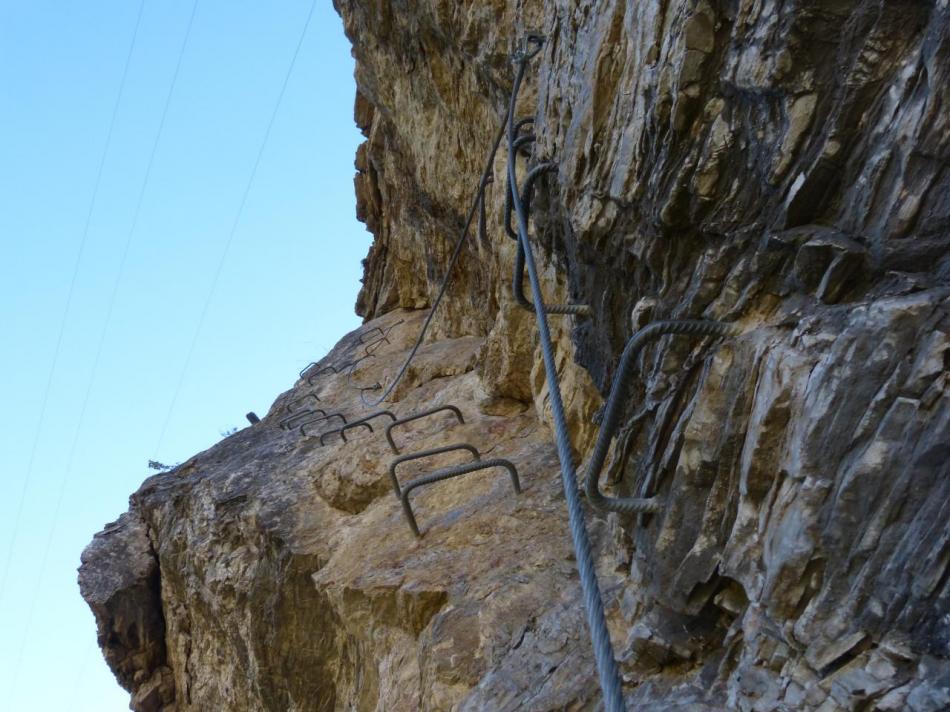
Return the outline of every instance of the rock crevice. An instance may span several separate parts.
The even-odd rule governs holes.
[[[486,231],[471,234],[451,275],[446,268],[507,102],[512,79],[510,54],[526,30],[546,35],[520,96],[518,116],[534,116],[534,144],[518,171],[544,160],[557,164],[535,184],[530,225],[546,300],[590,304],[590,317],[551,317],[558,369],[579,471],[583,475],[622,350],[635,330],[661,319],[715,319],[736,325],[738,334],[712,341],[664,337],[645,347],[600,485],[611,496],[656,496],[660,512],[630,516],[585,509],[629,709],[737,710],[941,710],[950,706],[950,124],[950,9],[944,0],[886,3],[873,0],[566,2],[559,0],[400,3],[335,0],[356,59],[355,121],[366,138],[356,154],[356,212],[374,236],[356,306],[365,327],[341,340],[319,364],[341,368],[365,353],[359,336],[379,326],[389,338],[352,369],[293,384],[263,419],[173,470],[145,481],[124,516],[96,536],[83,555],[79,583],[99,625],[99,643],[135,710],[594,710],[600,702],[550,430],[549,398],[532,315],[516,305],[511,282],[516,247],[504,228],[505,152],[497,154],[485,203]],[[503,477],[468,475],[413,492],[422,539],[408,528],[388,475],[392,454],[378,427],[326,440],[278,427],[288,405],[315,388],[324,407],[356,419],[369,414],[353,384],[390,383],[446,276],[449,289],[420,352],[385,406],[400,417],[441,404],[460,407],[466,422],[419,421],[398,434],[407,453],[462,442],[516,463],[525,492],[516,497]],[[451,452],[400,471],[405,481],[465,458]]]

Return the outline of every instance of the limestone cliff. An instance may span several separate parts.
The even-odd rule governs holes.
[[[357,387],[392,381],[439,286],[512,88],[511,54],[526,31],[545,35],[518,103],[519,116],[534,116],[533,156],[558,166],[539,181],[532,207],[532,231],[548,300],[590,304],[590,317],[552,317],[560,376],[580,473],[598,430],[598,412],[632,331],[659,318],[707,318],[737,324],[740,334],[719,340],[662,339],[646,350],[602,486],[615,495],[657,495],[664,505],[657,514],[627,517],[587,510],[609,622],[630,709],[751,710],[942,710],[950,706],[950,9],[946,0],[701,0],[468,2],[335,0],[357,61],[355,119],[367,138],[356,155],[356,211],[375,236],[356,309],[368,323],[339,342],[317,366],[275,402],[266,418],[138,489],[127,513],[97,535],[83,554],[79,584],[98,621],[100,646],[136,710],[595,710],[600,697],[567,525],[533,315],[517,307],[510,290],[515,246],[503,229],[506,152],[498,152],[486,207],[486,232],[470,234],[424,346],[385,407],[400,417],[443,403],[460,407],[464,424],[444,414],[408,425],[394,434],[403,453],[463,442],[516,464],[524,492],[516,495],[503,471],[487,470],[416,490],[411,500],[424,537],[412,535],[390,481],[385,419],[320,442],[321,427],[280,428],[291,413],[315,406],[354,419],[370,414]],[[400,482],[465,458],[457,452],[400,467]]]

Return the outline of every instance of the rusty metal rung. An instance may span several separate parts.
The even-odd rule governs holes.
[[[392,461],[390,465],[389,472],[396,497],[400,498],[402,494],[396,472],[398,465],[410,461],[434,456],[454,451],[465,450],[471,453],[476,461],[481,459],[480,453],[475,446],[465,443],[459,443],[403,455]]]
[[[369,356],[373,355],[382,343],[391,344],[390,340],[386,336],[382,336],[382,337],[365,345],[364,350],[364,356],[368,357]]]
[[[287,412],[292,412],[295,410],[291,407],[298,403],[303,401],[308,398],[312,397],[315,401],[319,402],[320,400],[319,396],[315,392],[311,391],[291,401],[284,407]]]
[[[361,333],[358,338],[360,344],[365,344],[365,337],[377,331],[380,335],[380,336],[385,337],[385,334],[382,328],[378,326],[375,326]]]
[[[291,415],[284,418],[278,422],[278,426],[284,429],[291,429],[291,427],[295,427],[294,422],[305,419],[312,415],[319,414],[322,416],[326,416],[326,411],[319,408],[309,409],[295,412]]]
[[[516,493],[521,494],[521,488],[516,467],[509,460],[498,458],[486,460],[481,460],[452,467],[440,469],[433,473],[417,479],[409,483],[402,492],[401,501],[404,514],[414,534],[418,537],[422,536],[418,527],[413,511],[409,502],[409,495],[413,490],[426,485],[460,476],[485,469],[500,467],[507,469],[511,479],[513,487]]]
[[[367,422],[353,422],[333,430],[326,431],[320,435],[320,445],[325,446],[325,438],[334,434],[339,434],[343,442],[348,442],[345,432],[348,428],[359,427],[363,427],[367,428],[373,433],[373,427]]]
[[[340,432],[341,437],[344,442],[348,442],[346,436],[346,431],[358,427],[367,426],[372,433],[373,429],[369,424],[369,421],[381,417],[387,417],[394,421],[397,419],[396,415],[390,411],[386,410],[382,410],[371,414],[357,420],[348,423],[337,429],[331,431],[327,431],[321,435],[321,445],[325,444],[324,437]]]
[[[332,365],[328,365],[316,373],[312,374],[307,377],[307,383],[312,386],[315,379],[319,377],[328,372],[334,374],[339,372],[337,368]]]
[[[339,418],[343,424],[347,423],[346,417],[342,413],[334,412],[321,417],[318,417],[300,424],[299,429],[301,435],[306,436],[310,434],[306,431],[306,427],[315,423],[328,421],[334,418]]]
[[[392,436],[392,432],[394,428],[412,421],[424,418],[444,411],[453,413],[461,424],[465,422],[461,412],[458,408],[452,405],[444,405],[410,415],[395,421],[388,426],[386,430],[386,438],[393,452],[398,455],[399,451]]]

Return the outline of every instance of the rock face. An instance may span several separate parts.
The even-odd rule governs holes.
[[[612,495],[658,496],[660,513],[625,517],[587,509],[609,623],[630,709],[851,710],[941,710],[950,707],[950,13],[946,0],[888,3],[868,0],[568,2],[335,1],[357,58],[356,121],[368,138],[356,154],[356,211],[375,235],[357,308],[368,324],[342,339],[319,366],[352,363],[384,328],[389,338],[355,366],[315,380],[319,402],[292,403],[311,389],[304,379],[278,398],[267,417],[173,470],[146,480],[123,517],[96,536],[83,555],[79,584],[97,619],[103,653],[137,710],[595,710],[600,701],[549,425],[548,396],[531,314],[515,305],[510,284],[515,244],[503,232],[505,151],[498,152],[486,203],[486,231],[469,235],[428,339],[386,406],[399,417],[443,403],[461,407],[464,424],[444,414],[403,426],[393,435],[403,453],[463,442],[516,464],[524,491],[516,496],[503,469],[485,470],[414,490],[411,501],[424,537],[413,537],[391,486],[384,416],[340,442],[278,427],[290,407],[318,407],[355,419],[370,414],[354,385],[389,384],[405,357],[439,286],[509,97],[515,40],[529,30],[547,37],[521,93],[519,116],[535,116],[533,157],[558,164],[538,182],[530,217],[547,300],[589,304],[591,317],[551,317],[561,383],[580,472],[598,431],[597,414],[632,331],[659,318],[714,318],[739,325],[739,336],[700,341],[670,336],[648,346],[601,486]],[[400,481],[471,456],[456,452],[400,465]]]

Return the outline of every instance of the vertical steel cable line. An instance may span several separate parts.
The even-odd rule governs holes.
[[[183,385],[184,379],[193,357],[196,345],[217,287],[220,276],[239,224],[280,107],[313,15],[317,0],[312,0],[304,25],[302,29],[289,65],[286,72],[249,177],[229,232],[206,298],[169,406],[155,449],[154,459],[157,459],[158,453],[162,445],[175,407]]]
[[[26,642],[32,622],[56,528],[68,480],[84,420],[114,309],[124,270],[138,223],[158,148],[163,134],[170,105],[179,76],[184,56],[190,39],[199,0],[194,0],[183,39],[179,49],[172,79],[167,92],[157,131],[151,147],[145,173],[137,198],[132,221],[123,249],[116,277],[113,283],[104,323],[100,334],[91,372],[80,410],[79,419],[61,481],[52,519],[52,524],[41,561],[39,574],[26,619],[26,626],[14,667],[12,684],[16,684]]]
[[[525,260],[534,302],[551,405],[557,451],[561,466],[562,483],[568,508],[569,523],[579,571],[587,618],[605,705],[606,712],[624,712],[625,708],[621,687],[620,678],[606,624],[605,614],[593,561],[590,543],[583,514],[565,415],[562,402],[553,349],[538,273],[528,235],[527,220],[517,186],[515,136],[515,112],[518,94],[528,61],[540,50],[541,38],[528,36],[521,51],[514,56],[517,67],[508,112],[508,159],[507,164],[512,206],[516,214],[519,239],[525,253]],[[528,43],[533,43],[536,47],[529,52]]]
[[[364,406],[374,407],[382,403],[391,393],[404,376],[421,345],[436,311],[447,290],[454,267],[457,261],[474,218],[479,209],[481,197],[490,181],[495,156],[505,131],[506,121],[502,120],[488,155],[482,175],[465,223],[448,264],[443,282],[423,325],[413,347],[393,381],[376,400],[367,401],[361,391],[360,395]]]
[[[14,518],[13,532],[0,579],[0,601],[5,593],[6,582],[13,553],[15,549],[25,501],[38,447],[39,438],[42,431],[52,387],[52,380],[59,361],[68,315],[71,307],[81,262],[85,249],[104,170],[105,163],[111,146],[118,111],[124,92],[132,57],[136,44],[144,8],[145,0],[141,0],[138,10],[132,36],[126,56],[117,94],[114,102],[103,149],[98,165],[91,196],[72,273],[49,374],[41,403],[40,414],[35,433],[22,489]]]

